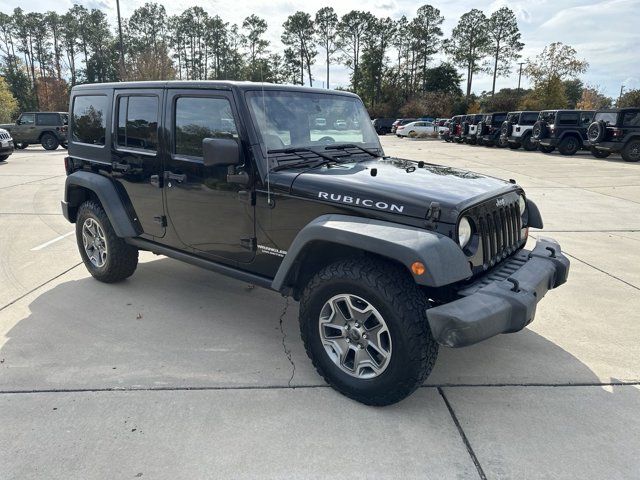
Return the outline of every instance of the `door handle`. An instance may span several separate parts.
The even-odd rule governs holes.
[[[179,183],[185,182],[187,178],[186,174],[177,174],[172,172],[166,171],[164,172],[165,178],[165,179],[170,181],[173,180]]]

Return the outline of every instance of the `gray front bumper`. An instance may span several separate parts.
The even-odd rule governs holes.
[[[499,334],[519,331],[534,319],[537,304],[548,291],[566,282],[568,275],[570,262],[561,252],[559,244],[553,240],[540,238],[532,251],[522,250],[500,264],[476,281],[458,292],[462,298],[440,306],[428,309],[426,313],[433,336],[440,344],[451,347],[460,347],[470,345]]]

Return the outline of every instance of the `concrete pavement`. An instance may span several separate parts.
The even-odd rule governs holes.
[[[58,212],[64,182],[63,151],[46,152],[36,147],[17,152],[0,166],[0,460],[2,478],[329,478],[640,478],[638,411],[640,407],[640,257],[640,165],[627,163],[614,156],[602,161],[583,154],[572,157],[382,137],[386,153],[517,179],[541,208],[546,231],[531,234],[556,237],[573,260],[569,282],[540,303],[535,321],[524,331],[460,350],[442,349],[435,369],[424,387],[406,401],[388,408],[374,409],[350,401],[328,388],[314,371],[299,339],[296,304],[276,294],[168,259],[145,253],[134,277],[120,284],[104,285],[93,281],[81,264],[71,227]]]

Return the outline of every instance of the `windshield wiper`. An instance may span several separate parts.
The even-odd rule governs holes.
[[[295,147],[291,148],[277,149],[268,150],[267,153],[269,154],[284,153],[288,153],[297,154],[300,158],[307,159],[307,158],[299,154],[302,152],[308,152],[323,158],[328,161],[336,161],[336,158],[332,156],[315,150],[311,148],[305,147]],[[309,160],[313,160],[311,157]]]
[[[307,147],[296,147],[291,148],[268,150],[268,153],[283,153],[296,155],[301,159],[292,163],[286,163],[280,164],[271,169],[273,171],[277,171],[285,169],[301,167],[302,166],[307,166],[310,168],[314,168],[325,164],[334,163],[338,163],[337,159],[334,157]],[[303,152],[309,152],[316,155],[321,158],[314,158],[306,157],[301,154]]]
[[[325,146],[325,150],[344,150],[348,148],[354,148],[377,158],[382,156],[372,150],[365,148],[355,144],[335,144],[333,145]]]

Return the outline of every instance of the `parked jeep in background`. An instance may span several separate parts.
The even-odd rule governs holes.
[[[462,143],[462,124],[466,115],[457,115],[452,118],[452,121],[450,127],[450,133],[452,141],[458,143]]]
[[[396,119],[390,118],[377,118],[372,121],[372,123],[378,135],[383,135],[391,133],[391,129],[395,120]]]
[[[540,112],[538,119],[533,127],[532,134],[532,139],[542,153],[549,153],[557,148],[559,153],[563,155],[573,155],[581,149],[585,148],[589,148],[587,137],[587,129],[594,117],[594,111],[580,110],[546,110]]]
[[[592,154],[599,158],[605,158],[613,152],[619,152],[624,160],[630,162],[640,161],[640,108],[623,108],[621,109],[609,109],[596,112],[593,123],[588,128],[587,134]]]
[[[463,141],[474,146],[477,142],[477,124],[486,116],[483,114],[474,114],[470,115],[467,115],[463,123]]]
[[[14,150],[14,145],[13,140],[10,133],[6,129],[0,128],[0,161],[4,161],[7,160]]]
[[[537,145],[532,140],[532,129],[537,120],[539,115],[539,111],[519,111],[517,112],[509,112],[501,127],[501,141],[506,141],[510,149],[517,149],[521,147],[528,151],[533,151],[537,149]]]
[[[570,263],[554,240],[538,238],[533,250],[525,250],[530,228],[543,228],[540,212],[518,184],[450,167],[386,156],[360,98],[348,92],[244,82],[129,82],[75,86],[72,90],[69,155],[65,159],[66,180],[62,212],[75,225],[79,254],[91,275],[102,282],[122,281],[136,271],[139,249],[155,252],[300,299],[299,320],[305,349],[320,375],[339,392],[369,405],[387,405],[401,400],[423,384],[435,364],[439,346],[458,347],[473,344],[496,335],[521,330],[533,320],[537,305],[548,291],[566,282]],[[320,115],[331,124],[336,117],[347,120],[349,130],[326,132],[315,130],[310,119]]]
[[[15,124],[8,124],[0,125],[0,128],[6,129],[11,133],[16,148],[23,149],[29,145],[39,143],[47,150],[55,150],[61,145],[65,148],[67,144],[68,112],[25,112],[20,115]]]
[[[495,112],[486,115],[482,121],[478,123],[477,134],[478,143],[489,147],[493,146],[504,147],[508,146],[506,140],[503,143],[500,138],[500,131],[502,124],[505,120],[508,112]]]

